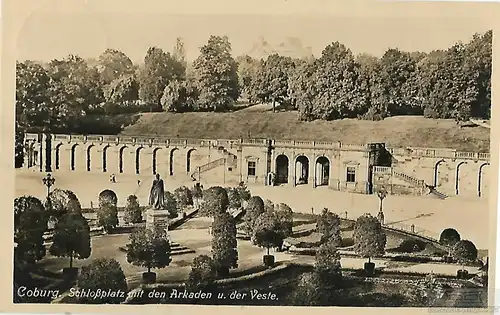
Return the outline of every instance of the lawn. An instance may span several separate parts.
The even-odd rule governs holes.
[[[230,134],[232,138],[264,138],[327,141],[340,141],[346,143],[357,143],[384,142],[393,147],[404,147],[408,146],[419,147],[450,148],[462,151],[474,151],[489,152],[490,142],[490,129],[477,126],[460,128],[453,120],[437,119],[428,119],[421,116],[399,116],[388,118],[382,121],[369,121],[353,119],[345,119],[333,121],[323,121],[303,122],[297,120],[297,112],[293,111],[275,112],[248,109],[227,113],[148,113],[140,114],[140,118],[123,129],[121,134],[142,136],[151,135],[159,135],[167,137],[226,139]]]

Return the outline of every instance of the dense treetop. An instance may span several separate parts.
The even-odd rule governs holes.
[[[355,118],[377,120],[396,115],[421,115],[434,118],[452,118],[458,121],[466,121],[471,117],[489,119],[491,104],[492,30],[482,34],[475,34],[468,43],[457,43],[447,49],[428,52],[407,52],[394,48],[388,49],[380,58],[366,54],[354,55],[350,49],[341,43],[333,42],[325,47],[320,57],[299,59],[272,54],[265,59],[257,60],[247,56],[232,57],[230,39],[220,36],[211,36],[200,50],[199,56],[191,63],[187,62],[183,41],[180,37],[170,53],[154,46],[147,49],[143,64],[135,64],[121,51],[107,48],[93,64],[74,54],[42,65],[33,61],[16,62],[16,112],[19,130],[46,130],[52,132],[82,132],[81,118],[89,115],[154,111],[184,112],[191,111],[231,111],[242,97],[253,103],[261,102],[272,103],[274,108],[298,111],[297,119],[305,121]]]

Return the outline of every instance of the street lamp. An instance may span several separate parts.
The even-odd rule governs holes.
[[[50,190],[50,188],[54,185],[55,181],[55,180],[49,172],[42,180],[44,185],[47,187],[47,198],[49,198]]]
[[[380,200],[379,212],[378,213],[377,217],[381,224],[384,224],[383,204],[383,200],[386,198],[388,193],[386,189],[382,186],[377,192],[377,195]]]

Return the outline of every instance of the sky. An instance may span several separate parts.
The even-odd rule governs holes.
[[[368,53],[379,56],[389,48],[397,48],[407,51],[429,51],[435,49],[445,49],[458,41],[468,41],[475,32],[484,32],[490,28],[486,21],[477,15],[455,17],[451,14],[429,14],[425,16],[401,16],[348,14],[346,10],[336,14],[274,14],[270,9],[252,12],[244,9],[234,10],[229,14],[215,8],[210,11],[194,10],[181,9],[171,10],[166,4],[169,0],[162,2],[147,0],[138,1],[92,0],[18,0],[11,2],[9,9],[16,13],[10,29],[16,33],[16,59],[21,60],[27,59],[45,61],[75,53],[84,58],[96,58],[107,48],[120,49],[135,62],[142,61],[148,48],[154,45],[171,52],[177,37],[182,37],[185,43],[188,59],[192,60],[198,55],[200,46],[204,44],[210,35],[228,35],[235,56],[248,52],[261,36],[274,46],[291,37],[298,38],[305,47],[311,47],[315,55],[319,55],[326,45],[335,41],[341,42],[355,53]]]

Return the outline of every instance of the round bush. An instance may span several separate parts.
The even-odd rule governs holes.
[[[463,264],[472,262],[476,262],[478,253],[476,246],[470,241],[466,240],[461,240],[454,245],[452,252],[452,257],[456,259],[459,262]]]
[[[117,294],[117,296],[106,297],[94,299],[95,298],[81,298],[81,302],[88,304],[117,304],[123,302],[128,291],[127,284],[124,273],[119,263],[115,259],[102,258],[94,260],[90,265],[82,267],[80,275],[78,278],[78,288],[95,291],[99,289],[105,291],[110,290],[116,292],[120,291],[124,294]]]
[[[99,202],[100,206],[103,202],[110,202],[115,205],[117,205],[118,198],[115,192],[109,189],[105,189],[107,190],[103,190],[99,195],[98,200],[99,198]]]
[[[459,242],[461,238],[460,235],[455,229],[451,228],[448,228],[443,230],[440,236],[439,243],[443,245],[450,246],[452,246]]]
[[[406,253],[410,253],[419,252],[425,249],[426,245],[425,241],[414,239],[406,239],[401,242],[397,249],[400,252]]]

